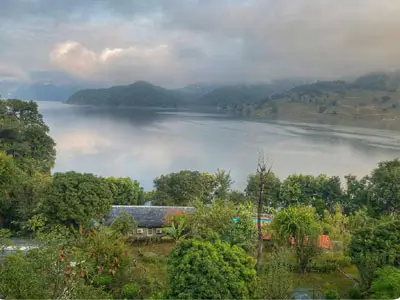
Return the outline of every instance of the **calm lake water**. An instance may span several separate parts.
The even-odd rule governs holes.
[[[39,102],[40,110],[50,128],[50,133],[57,143],[57,158],[54,171],[68,171],[89,172],[104,176],[129,177],[139,180],[146,189],[152,189],[152,180],[159,175],[186,169],[214,172],[219,168],[229,170],[235,182],[234,187],[240,189],[244,187],[247,175],[255,170],[259,152],[263,151],[273,165],[273,171],[282,178],[294,173],[315,174],[323,173],[342,176],[347,174],[364,175],[374,168],[379,161],[394,158],[400,155],[400,133],[387,131],[344,127],[288,123],[260,123],[234,119],[221,115],[208,113],[174,112],[139,109],[116,109],[73,106],[55,102]]]

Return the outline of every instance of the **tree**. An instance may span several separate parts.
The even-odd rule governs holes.
[[[310,205],[314,206],[319,214],[322,215],[325,208],[332,211],[335,203],[340,203],[342,197],[342,193],[340,181],[339,177],[329,177],[324,174],[317,176],[297,174],[294,174],[287,177],[282,183],[280,193],[280,199],[282,207],[287,207],[290,205]]]
[[[376,271],[376,277],[372,283],[371,290],[373,298],[378,299],[398,299],[400,295],[400,269],[392,267],[385,267]]]
[[[114,205],[140,205],[144,203],[144,191],[143,187],[141,187],[139,182],[135,180],[133,181],[129,178],[120,178],[108,177],[104,179],[107,183],[111,192],[112,192],[113,202]]]
[[[343,196],[343,200],[342,201],[345,214],[350,214],[355,212],[359,210],[363,207],[369,207],[369,202],[370,194],[368,190],[368,178],[366,177],[359,179],[358,180],[356,176],[350,175],[345,176],[347,188]]]
[[[311,207],[301,206],[290,206],[277,212],[274,216],[272,227],[277,239],[284,245],[288,245],[293,247],[296,257],[299,271],[303,273],[311,259],[320,253],[320,250],[318,246],[318,240],[321,229],[320,225],[316,217],[315,209]]]
[[[377,168],[373,170],[371,175],[369,179],[371,187],[370,189],[371,195],[371,203],[373,211],[377,214],[382,213],[392,213],[400,210],[400,159],[395,159],[391,161],[384,161],[379,163]]]
[[[265,185],[263,193],[263,206],[268,207],[277,207],[279,204],[279,197],[280,185],[281,183],[279,178],[271,171],[268,175],[265,176]],[[245,189],[245,195],[255,203],[256,203],[259,196],[260,177],[259,174],[252,174],[248,176],[247,185]]]
[[[112,222],[110,226],[112,230],[125,236],[133,233],[136,228],[137,230],[138,224],[134,219],[132,215],[125,211],[122,211],[120,215],[117,216]]]
[[[400,249],[398,241],[400,240],[400,220],[396,217],[392,220],[384,218],[375,223],[370,224],[359,229],[354,232],[349,247],[349,254],[352,259],[352,261],[357,267],[359,271],[361,279],[361,284],[364,291],[368,291],[371,285],[376,270],[383,266],[392,266],[399,262],[400,254]]]
[[[342,250],[347,249],[349,243],[351,238],[350,229],[349,217],[345,216],[342,211],[342,207],[337,203],[334,207],[334,213],[331,213],[327,210],[324,211],[324,215],[322,220],[322,224],[324,232],[329,235],[330,239],[333,241],[339,241],[341,244]]]
[[[188,220],[189,216],[185,214],[181,214],[183,215],[175,215],[168,217],[165,221],[165,225],[166,227],[162,229],[177,242],[186,236],[190,233],[190,230],[188,224]]]
[[[224,170],[218,169],[214,176],[215,176],[216,185],[215,192],[215,196],[222,199],[227,199],[230,188],[233,183],[230,173]]]
[[[0,100],[0,150],[14,157],[21,168],[29,173],[35,171],[48,173],[54,165],[55,157],[55,144],[52,138],[48,135],[49,129],[43,120],[42,116],[38,111],[38,107],[36,103],[32,101],[29,102],[13,99],[7,100]]]
[[[72,225],[76,227],[83,224],[87,225],[92,224],[94,220],[98,221],[110,211],[112,202],[112,195],[106,183],[103,179],[92,174],[71,172],[64,173],[55,173],[51,184],[47,187],[46,192],[40,207],[39,211],[45,215],[48,221],[52,224],[60,223],[67,226]]]
[[[17,162],[12,157],[0,151],[0,223],[1,225],[14,230],[22,230],[28,219],[32,216],[44,189],[45,185],[49,182],[49,175],[36,172],[29,175],[18,167]]]
[[[168,261],[168,275],[169,289],[166,296],[172,299],[247,299],[253,296],[256,277],[256,273],[254,268],[255,260],[247,255],[245,251],[239,247],[230,245],[220,241],[212,242],[201,240],[190,239],[179,242],[171,251]]]
[[[227,197],[229,201],[237,205],[241,204],[245,204],[249,201],[245,194],[242,192],[237,190],[233,190],[229,192]]]
[[[188,217],[188,225],[191,230],[191,235],[197,238],[204,239],[216,238],[228,243],[231,245],[237,245],[248,251],[254,249],[256,242],[257,233],[254,225],[252,213],[252,207],[243,205],[236,206],[235,204],[221,200],[215,200],[212,204],[206,205],[202,203],[197,203],[195,212]]]
[[[172,173],[158,177],[154,181],[155,190],[154,197],[152,200],[154,205],[170,205],[185,206],[199,198],[206,203],[211,202],[217,183],[214,175],[207,173],[202,173],[195,171],[184,170],[177,173]]]

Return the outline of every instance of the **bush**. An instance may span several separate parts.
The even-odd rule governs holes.
[[[326,299],[330,299],[334,300],[336,299],[340,299],[339,293],[335,290],[327,290],[329,291],[325,292],[325,297]]]
[[[140,286],[135,283],[128,283],[123,286],[121,291],[122,297],[126,298],[131,299],[137,298],[140,292]]]
[[[348,295],[349,299],[354,299],[358,300],[359,299],[363,299],[363,296],[359,288],[353,287],[353,288],[349,290]]]
[[[290,270],[290,267],[287,262],[288,258],[288,252],[284,251],[280,251],[271,255],[268,260],[262,267],[261,272],[258,278],[257,297],[261,299],[285,299],[289,298],[293,285],[293,274]]]
[[[108,287],[114,279],[114,277],[110,275],[98,275],[93,278],[93,284],[96,286],[106,286]]]

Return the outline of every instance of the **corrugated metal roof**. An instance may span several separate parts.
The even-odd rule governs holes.
[[[171,215],[193,212],[196,209],[193,207],[188,207],[166,206],[135,206],[113,205],[111,211],[109,215],[106,219],[106,224],[112,222],[116,218],[124,211],[128,212],[139,224],[139,227],[155,228],[163,226],[165,218]]]

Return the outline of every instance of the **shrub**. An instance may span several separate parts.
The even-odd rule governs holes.
[[[329,291],[325,292],[325,297],[326,299],[330,299],[334,300],[336,299],[340,299],[339,293],[335,290],[327,290]]]
[[[122,288],[121,293],[124,298],[132,299],[137,298],[140,292],[140,286],[135,283],[127,283],[129,284],[125,284]]]
[[[93,284],[96,286],[109,286],[114,279],[114,277],[110,275],[98,275],[93,278]]]
[[[363,296],[359,288],[355,287],[354,287],[349,290],[348,295],[349,299],[354,299],[358,300],[359,299],[363,299]]]

